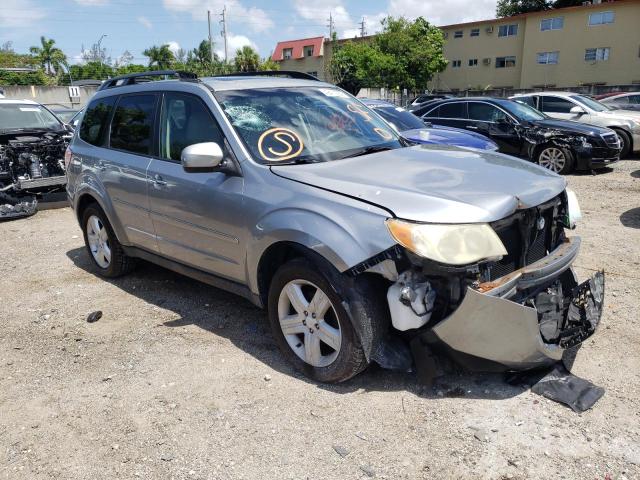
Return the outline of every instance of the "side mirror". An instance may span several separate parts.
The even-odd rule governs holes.
[[[570,113],[572,114],[581,115],[585,114],[586,112],[582,107],[578,106],[575,106],[570,109]]]
[[[222,150],[218,144],[214,142],[205,142],[191,145],[183,149],[181,153],[181,162],[185,171],[190,172],[207,172],[214,171],[221,163],[223,159],[223,154]]]

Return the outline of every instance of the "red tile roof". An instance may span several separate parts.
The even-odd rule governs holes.
[[[303,46],[313,46],[313,57],[317,57],[321,56],[322,48],[324,37],[320,36],[319,37],[315,37],[303,39],[278,42],[272,56],[272,60],[277,61],[283,60],[283,50],[290,48],[293,50],[292,55],[292,59],[296,59],[303,58],[304,55]]]

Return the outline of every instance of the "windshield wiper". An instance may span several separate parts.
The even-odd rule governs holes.
[[[369,146],[361,149],[351,154],[341,157],[343,159],[356,157],[370,154],[390,150],[394,149],[389,146]]]

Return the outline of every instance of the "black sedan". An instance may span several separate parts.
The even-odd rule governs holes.
[[[433,102],[412,112],[430,123],[465,129],[482,134],[491,138],[499,145],[500,152],[529,159],[555,172],[563,174],[568,173],[575,169],[588,170],[606,166],[618,160],[621,148],[617,135],[611,129],[569,121],[552,119],[530,106],[510,100],[485,97],[468,97],[464,98],[448,99]]]

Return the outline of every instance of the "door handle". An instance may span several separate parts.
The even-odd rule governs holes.
[[[478,130],[479,128],[479,127],[472,125],[467,125],[466,128],[474,130]]]
[[[163,180],[163,179],[160,175],[156,174],[154,177],[153,182],[156,186],[160,187],[161,186],[166,186],[167,184],[167,182]]]

